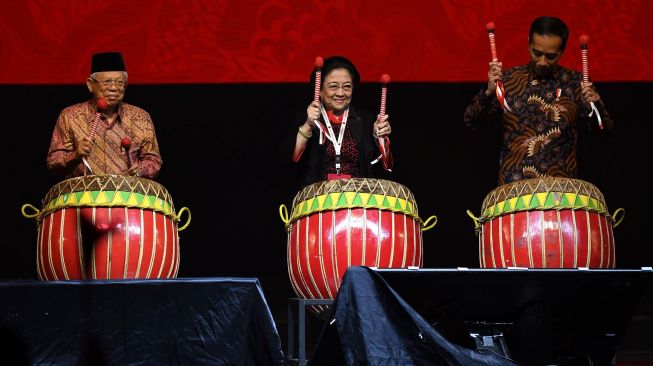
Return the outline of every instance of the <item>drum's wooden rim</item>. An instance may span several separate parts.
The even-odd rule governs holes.
[[[609,211],[602,194],[597,187],[588,182],[576,179],[545,177],[518,181],[498,187],[487,195],[483,203],[481,213],[481,219],[486,220],[496,217],[516,212],[535,210],[561,210],[565,209],[576,210],[581,209],[609,215]]]
[[[378,209],[401,213],[419,219],[418,209],[412,192],[406,187],[398,183],[382,179],[368,178],[350,178],[316,182],[303,188],[294,198],[291,213],[291,221],[319,212],[355,208]]]
[[[40,215],[44,215],[59,209],[71,207],[121,207],[145,209],[156,211],[173,218],[177,217],[171,197],[166,189],[158,183],[148,179],[133,176],[111,175],[87,175],[89,176],[76,177],[65,180],[52,187],[43,200],[43,209]]]

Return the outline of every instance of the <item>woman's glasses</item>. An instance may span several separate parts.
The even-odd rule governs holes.
[[[342,88],[343,92],[348,93],[352,91],[353,89],[353,85],[348,83],[347,83],[340,85],[336,83],[330,83],[325,86],[326,90],[330,92],[336,92]]]

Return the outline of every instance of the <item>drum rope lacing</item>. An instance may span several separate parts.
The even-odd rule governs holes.
[[[285,204],[280,205],[279,214],[287,229],[291,229],[292,221],[320,212],[344,209],[361,208],[376,209],[404,214],[417,220],[422,227],[422,231],[431,230],[437,223],[437,216],[433,215],[423,221],[419,216],[418,211],[413,195],[407,188],[396,183],[392,184],[382,184],[382,180],[362,178],[353,178],[345,180],[334,180],[317,183],[306,187],[298,193],[293,201],[292,210],[290,216]],[[352,193],[354,197],[362,193],[377,196],[376,203],[368,206],[349,201],[345,197],[345,204],[341,203],[341,198],[348,193]],[[326,199],[316,208],[312,208],[299,212],[299,207],[312,199],[323,196],[329,196],[336,193],[335,198],[331,200],[334,204],[328,207],[324,206]],[[381,203],[388,198],[405,201],[404,208],[390,206],[383,206]]]
[[[520,212],[542,210],[553,210],[557,211],[566,210],[576,211],[581,210],[603,214],[611,221],[613,228],[621,224],[624,218],[625,210],[620,208],[610,215],[602,193],[593,185],[582,180],[567,178],[546,177],[513,182],[500,187],[490,192],[483,202],[481,216],[477,217],[468,209],[467,215],[474,220],[476,232],[479,233],[483,224],[499,216]],[[485,215],[485,211],[502,203],[506,205],[509,200],[526,196],[532,195],[531,201],[539,193],[544,193],[546,198],[544,203],[540,202],[536,207],[530,207],[531,202],[526,203],[527,207],[515,207],[508,209],[501,209],[499,213]],[[570,193],[576,196],[583,196],[588,200],[595,199],[600,207],[592,207],[587,204],[561,204],[562,194]],[[554,204],[547,204],[550,193],[561,195],[555,198]]]
[[[171,197],[165,188],[158,183],[141,178],[118,175],[104,175],[102,176],[87,176],[71,178],[58,183],[48,192],[43,200],[43,209],[39,209],[31,204],[24,204],[21,208],[22,215],[27,218],[35,218],[39,222],[48,214],[62,208],[77,207],[123,207],[141,209],[146,209],[159,212],[179,223],[183,212],[187,213],[188,219],[177,231],[181,231],[190,225],[191,213],[187,207],[182,207],[176,214]],[[98,202],[91,201],[82,205],[70,199],[62,199],[67,195],[72,195],[81,192],[86,193],[97,192],[98,196],[104,192],[112,192],[116,195],[123,193],[133,194],[137,193],[145,196],[140,203],[133,204],[122,201]],[[159,207],[148,200],[150,196],[159,201]]]

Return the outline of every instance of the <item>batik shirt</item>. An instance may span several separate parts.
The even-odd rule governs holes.
[[[549,77],[543,78],[534,72],[532,63],[504,71],[502,80],[508,105],[513,111],[504,111],[502,116],[503,140],[499,162],[499,185],[519,180],[547,176],[576,178],[577,172],[576,150],[577,146],[577,121],[582,120],[590,124],[591,128],[598,127],[598,121],[595,116],[589,119],[590,105],[581,100],[581,73],[558,66]],[[492,120],[496,114],[502,111],[496,96],[485,96],[485,88],[477,94],[465,111],[465,123],[471,127],[477,127],[484,122]],[[601,101],[595,103],[602,119],[603,129],[608,130],[612,128],[613,122]]]
[[[153,124],[149,114],[140,108],[124,103],[119,104],[117,116],[113,123],[108,124],[106,119],[102,118],[96,130],[93,142],[91,153],[85,158],[91,169],[85,166],[81,158],[76,152],[77,142],[90,135],[91,128],[96,115],[95,106],[89,102],[84,102],[66,108],[60,114],[53,133],[47,159],[48,169],[52,172],[67,178],[91,174],[99,175],[106,174],[128,174],[129,162],[127,155],[121,144],[122,138],[129,138],[131,142],[129,153],[132,163],[139,162],[139,176],[152,179],[156,177],[162,164],[162,160],[160,154]]]

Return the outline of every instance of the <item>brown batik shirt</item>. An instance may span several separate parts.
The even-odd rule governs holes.
[[[576,151],[577,143],[577,121],[581,119],[590,123],[591,128],[598,128],[598,121],[595,116],[588,117],[592,107],[581,100],[581,73],[558,66],[554,72],[547,78],[540,77],[533,71],[532,64],[519,66],[505,71],[502,79],[505,89],[506,100],[512,112],[504,111],[502,117],[503,141],[499,162],[499,185],[523,179],[547,176],[575,178],[577,173]],[[485,89],[479,92],[466,109],[464,119],[467,126],[476,127],[491,119],[502,110],[495,96],[485,96]],[[601,101],[594,102],[601,116],[604,130],[613,128],[613,121]]]
[[[139,162],[139,176],[152,179],[156,177],[162,165],[162,160],[160,154],[153,124],[149,114],[140,108],[126,103],[120,103],[117,116],[113,123],[108,124],[106,118],[101,120],[95,133],[91,153],[85,158],[91,168],[92,172],[83,164],[82,159],[76,152],[77,142],[89,135],[96,113],[95,106],[89,102],[84,102],[65,108],[60,114],[53,133],[47,157],[47,165],[49,170],[55,174],[61,175],[67,178],[91,174],[99,175],[106,174],[128,174],[129,167],[128,158],[125,151],[121,146],[121,140],[126,137],[132,141],[129,151],[132,163]]]

